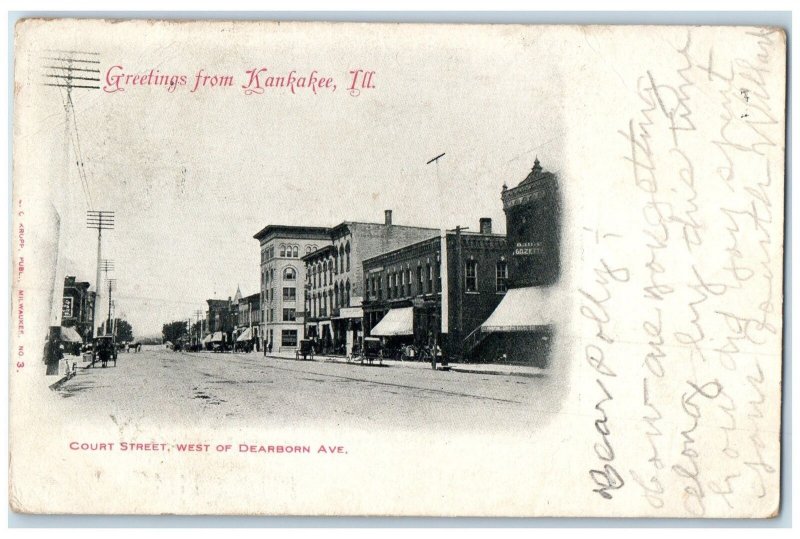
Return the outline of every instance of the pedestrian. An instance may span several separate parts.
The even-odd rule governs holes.
[[[273,344],[271,340],[268,345],[268,348],[269,354],[272,354],[273,346]]]

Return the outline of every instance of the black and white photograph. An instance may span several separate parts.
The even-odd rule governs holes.
[[[770,517],[779,508],[786,36],[780,28],[750,27],[462,25],[298,22],[32,19],[18,21],[15,38],[11,255],[10,498],[12,510],[22,513],[461,516]]]

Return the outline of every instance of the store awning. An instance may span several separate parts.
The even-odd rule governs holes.
[[[62,341],[76,343],[81,343],[84,341],[73,327],[60,327],[60,338]]]
[[[554,288],[529,287],[508,290],[500,303],[491,315],[481,326],[481,331],[498,332],[533,331],[552,325],[554,309],[559,309],[558,299]]]
[[[201,342],[204,344],[211,342],[211,335],[209,334],[204,337]]]
[[[238,342],[247,341],[252,339],[252,333],[251,328],[247,328],[246,330],[242,332],[242,334],[235,340]]]
[[[391,309],[372,330],[370,336],[390,336],[413,335],[413,307],[407,307],[403,308]]]
[[[223,342],[223,333],[221,332],[215,332],[211,337],[208,342]]]

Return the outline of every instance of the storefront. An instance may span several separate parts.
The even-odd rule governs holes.
[[[414,343],[414,307],[400,307],[390,309],[371,330],[370,337],[380,337],[383,343],[383,348],[387,351],[397,351],[403,346]]]
[[[362,318],[364,313],[362,307],[342,307],[339,312],[339,316],[332,320],[335,330],[334,342],[337,350],[341,350],[345,355],[349,356],[353,354],[354,347],[360,347],[363,340]]]
[[[83,341],[81,337],[73,327],[60,327],[60,340],[63,345],[64,343],[64,352],[75,355],[80,354],[80,351]]]
[[[239,350],[250,351],[254,349],[257,341],[254,336],[253,328],[246,328],[236,339],[236,348]]]
[[[480,326],[481,342],[475,348],[475,354],[485,361],[497,361],[530,365],[544,368],[548,366],[551,347],[554,334],[554,327],[552,315],[559,307],[559,301],[555,287],[527,287],[510,289],[490,317]]]

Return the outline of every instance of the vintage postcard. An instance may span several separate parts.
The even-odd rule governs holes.
[[[28,19],[17,23],[14,50],[12,282],[10,344],[10,504],[22,513],[453,516],[774,517],[780,509],[786,35],[770,27],[572,26],[133,21]]]

